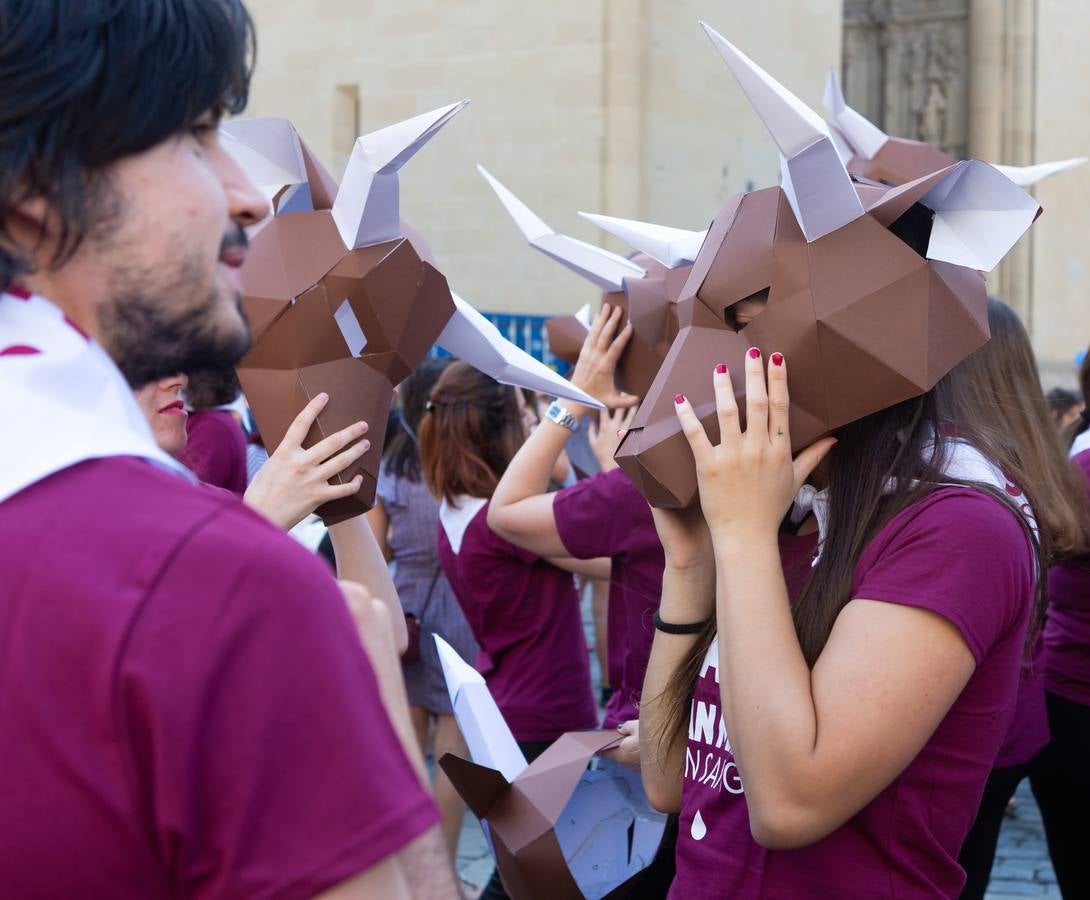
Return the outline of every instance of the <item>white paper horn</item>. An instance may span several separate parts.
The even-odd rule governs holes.
[[[623,279],[627,277],[641,278],[646,274],[643,268],[619,255],[583,241],[556,232],[482,166],[478,164],[477,169],[484,179],[488,182],[526,240],[534,247],[595,284],[605,291],[619,291],[623,289]]]
[[[332,209],[333,219],[347,247],[353,249],[395,239],[401,237],[398,170],[470,101],[462,100],[359,137],[355,142]]]
[[[470,304],[454,293],[455,312],[436,341],[440,347],[503,384],[525,388],[548,395],[555,396],[597,408],[603,408],[603,404],[506,339],[495,326]]]
[[[863,158],[871,159],[879,152],[889,139],[887,134],[847,104],[836,72],[830,68],[825,88],[823,99],[823,105],[834,121],[837,128],[856,153]]]
[[[1029,187],[1051,176],[1086,163],[1088,157],[1078,157],[1065,160],[1048,162],[1025,166],[1018,166],[994,165],[994,167],[1005,175],[1013,182],[1021,187]]]
[[[579,211],[580,216],[592,222],[637,250],[643,252],[668,268],[673,268],[694,262],[708,231],[694,231]]]
[[[863,215],[864,211],[847,172],[831,140],[827,125],[817,114],[709,25],[701,22],[713,45],[725,61],[778,146],[781,157],[782,186],[807,240],[814,241]]]

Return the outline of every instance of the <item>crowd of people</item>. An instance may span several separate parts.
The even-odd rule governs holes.
[[[699,490],[691,506],[656,505],[615,459],[627,433],[652,427],[616,377],[635,330],[622,303],[602,302],[569,380],[606,409],[543,397],[497,381],[460,359],[427,359],[401,385],[389,422],[359,422],[313,439],[328,394],[318,393],[266,453],[232,368],[250,347],[238,282],[250,228],[271,213],[268,200],[219,141],[218,119],[244,109],[253,57],[253,26],[240,0],[0,0],[0,406],[6,426],[0,446],[0,895],[15,898],[460,898],[453,866],[466,805],[434,759],[467,755],[432,636],[439,635],[480,672],[527,762],[567,732],[609,728],[619,739],[604,755],[639,775],[651,805],[670,816],[658,851],[632,888],[632,896],[687,898],[984,897],[1004,815],[1019,783],[1029,778],[1062,895],[1090,898],[1082,816],[1090,796],[1090,358],[1079,369],[1080,393],[1043,390],[1028,333],[1010,306],[987,299],[988,339],[923,391],[852,419],[793,452],[789,357],[770,341],[731,364],[711,359],[700,379],[710,403],[674,395],[672,413]],[[323,557],[287,534],[326,504],[359,493],[364,476],[341,479],[386,427],[374,506],[365,516],[330,518]],[[776,289],[750,292],[726,312],[733,333],[774,309]],[[497,868],[481,897],[520,898]],[[584,609],[594,594],[594,647],[588,646]],[[607,691],[594,694],[592,653]],[[932,212],[908,201],[917,225]]]

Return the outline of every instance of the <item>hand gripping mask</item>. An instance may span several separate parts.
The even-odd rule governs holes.
[[[776,142],[781,155],[782,185],[733,196],[713,221],[678,300],[692,324],[680,329],[616,455],[617,461],[653,506],[685,507],[697,500],[693,457],[676,419],[673,397],[684,393],[714,440],[719,440],[711,373],[718,362],[741,374],[748,347],[784,352],[789,364],[792,445],[795,451],[839,427],[927,391],[956,364],[988,339],[984,278],[1041,212],[1035,201],[995,168],[976,161],[955,162],[896,188],[852,182],[824,123],[816,114],[709,26],[703,26]],[[744,326],[733,326],[732,306],[746,300],[764,302],[764,308]],[[737,376],[734,390],[744,412],[744,380]]]
[[[707,232],[692,231],[603,216],[579,213],[632,246],[636,252],[630,259],[553,230],[508,189],[481,166],[477,168],[487,180],[529,244],[602,289],[602,302],[625,309],[625,321],[633,325],[633,333],[617,366],[618,388],[641,397],[647,392],[684,318],[676,303],[688,273]],[[587,333],[590,316],[553,317],[545,324],[553,354],[574,365]]]

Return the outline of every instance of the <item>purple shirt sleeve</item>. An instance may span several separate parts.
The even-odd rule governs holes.
[[[142,813],[181,895],[192,897],[308,898],[362,872],[406,845],[437,821],[437,812],[403,753],[382,704],[377,683],[336,584],[311,555],[289,543],[274,542],[256,522],[247,530],[238,515],[215,518],[192,532],[159,577],[132,628],[116,680],[120,727],[131,749],[135,796],[152,798]]]
[[[592,476],[556,493],[553,502],[553,510],[558,536],[570,555],[579,559],[618,556],[627,545],[633,530],[634,523],[649,515],[646,504],[620,469]]]
[[[897,603],[927,609],[947,619],[959,630],[979,664],[994,644],[1011,629],[1024,625],[1026,598],[1032,595],[1034,560],[1027,535],[1017,518],[1018,513],[978,490],[957,488],[940,490],[894,517],[868,546],[856,570],[853,597]]]
[[[1080,469],[1087,480],[1090,484],[1090,450],[1086,450],[1078,454],[1072,458],[1072,462]]]

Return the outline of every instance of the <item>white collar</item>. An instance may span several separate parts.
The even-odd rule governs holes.
[[[1012,483],[996,465],[974,446],[959,438],[947,438],[946,443],[946,458],[943,470],[944,476],[964,481],[988,485],[1009,496],[1025,519],[1036,538],[1040,534],[1032,508],[1020,487]],[[797,524],[801,523],[808,513],[813,512],[818,526],[818,548],[811,565],[816,566],[819,560],[827,532],[828,518],[828,489],[818,490],[807,484],[802,487],[796,497],[790,518]],[[934,443],[925,448],[923,455],[929,459],[934,452]],[[886,486],[885,493],[891,493],[894,487],[892,482]]]
[[[449,503],[445,498],[441,501],[439,511],[439,519],[453,551],[457,555],[460,551],[465,532],[473,519],[483,506],[487,503],[487,499],[464,496],[455,497],[454,504]]]
[[[1074,457],[1090,448],[1090,429],[1082,432],[1076,436],[1069,451],[1069,457]]]
[[[160,449],[129,385],[102,348],[75,328],[56,305],[39,296],[0,293],[0,411],[5,427],[4,441],[0,442],[0,502],[61,470],[87,460],[115,456],[136,456],[192,478],[183,465]]]

